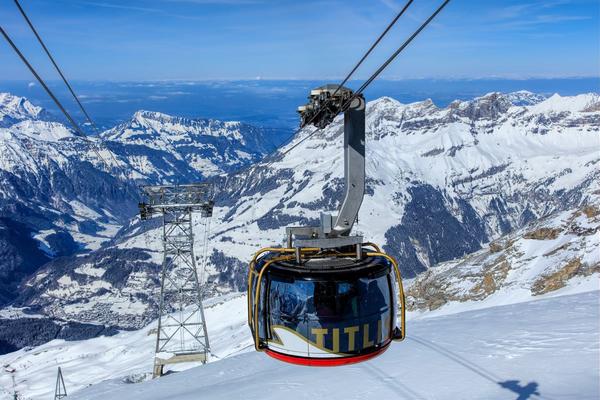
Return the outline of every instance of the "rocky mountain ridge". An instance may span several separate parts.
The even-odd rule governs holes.
[[[595,202],[575,209],[559,212],[532,222],[517,231],[501,237],[490,243],[481,250],[462,258],[439,264],[420,275],[411,282],[406,295],[410,311],[445,313],[451,312],[463,302],[476,301],[480,307],[524,301],[544,295],[567,290],[574,291],[600,290],[598,278],[600,271],[600,200],[599,195]]]
[[[367,192],[356,229],[398,259],[404,276],[411,279],[444,263],[479,251],[489,243],[548,216],[576,210],[594,204],[600,192],[598,164],[600,160],[600,96],[594,93],[569,97],[554,96],[542,101],[531,101],[532,95],[492,93],[469,101],[458,101],[445,108],[439,108],[429,100],[405,105],[389,97],[367,103]],[[342,124],[339,117],[331,126],[317,133],[284,156],[275,156],[239,173],[214,178],[218,188],[206,275],[207,291],[213,293],[245,289],[246,262],[260,246],[281,244],[284,226],[316,223],[320,211],[335,211],[341,199],[343,166],[341,146]],[[57,317],[86,322],[118,322],[119,326],[130,328],[142,326],[155,316],[157,286],[156,271],[161,258],[158,224],[146,229],[133,219],[110,244],[86,258],[71,258],[59,264],[52,262],[27,282],[18,303]],[[307,129],[300,132],[288,146],[294,146],[313,130]],[[533,105],[515,105],[525,96]],[[112,272],[118,264],[118,277]]]

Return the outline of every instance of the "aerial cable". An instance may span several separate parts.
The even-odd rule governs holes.
[[[37,30],[20,4],[18,0],[14,0],[15,3],[21,14],[32,31],[48,57],[63,81],[82,112],[89,123],[98,136],[100,132],[97,126],[88,113],[60,68],[39,34]],[[119,164],[112,152],[108,147],[104,145],[105,148],[109,153],[113,161],[125,178],[127,175]],[[95,150],[96,154],[102,159],[102,157],[97,150]],[[103,163],[110,168],[110,166],[105,162]],[[101,145],[97,146],[101,148]]]
[[[77,136],[86,137],[86,136],[71,116],[56,97],[33,67],[0,25],[0,32],[4,37],[9,44],[34,76],[47,93],[52,99],[73,127]]]
[[[369,78],[354,94],[345,104],[342,108],[342,112],[346,110],[350,105],[353,99],[360,95],[401,52],[418,36],[421,32],[442,10],[449,2],[451,0],[445,0],[441,5],[407,40],[384,62],[376,72],[372,74]],[[289,153],[305,141],[313,136],[322,129],[320,127],[296,143],[284,152],[279,154],[282,157]],[[310,124],[318,114],[317,113],[306,125]],[[276,160],[274,160],[265,165],[267,166],[271,165]]]
[[[338,86],[331,96],[331,98],[326,101],[322,109],[325,109],[331,100],[348,81],[351,77],[383,39],[400,18],[415,0],[409,0],[389,24],[365,53],[358,62],[346,76]],[[305,125],[310,125],[318,116],[321,113],[316,113]],[[282,154],[283,156],[296,147],[308,137],[307,137]],[[287,144],[291,142],[295,136],[301,129],[293,133]],[[317,130],[311,133],[309,137],[321,130],[319,127]],[[267,166],[271,165],[275,161],[271,161]],[[273,155],[277,155],[277,152]]]
[[[92,149],[96,154],[102,163],[106,165],[110,170],[110,166],[95,147],[97,144],[88,138],[57,98],[34,68],[1,26],[0,27],[0,32],[19,57],[27,67],[54,102],[69,122],[74,129],[74,135],[81,137],[85,141],[91,144]],[[112,152],[109,152],[113,158]],[[120,167],[117,162],[117,166]]]
[[[359,95],[369,86],[372,81],[378,77],[383,70],[408,46],[421,32],[443,9],[451,0],[445,0],[438,8],[406,41],[384,62],[375,73],[373,73],[369,79],[363,83],[363,85],[355,92],[353,97],[357,97]]]
[[[367,51],[362,57],[359,61],[338,86],[338,88],[334,92],[331,97],[333,98],[354,73],[362,64],[375,48],[391,29],[410,6],[414,0],[409,0],[405,5],[389,24]]]
[[[34,34],[50,60],[65,84],[81,110],[88,121],[94,130],[98,133],[98,129],[86,110],[75,93],[72,87],[57,64],[54,58],[47,47],[29,18],[20,4],[18,0],[14,0],[15,3],[21,14],[27,23]]]

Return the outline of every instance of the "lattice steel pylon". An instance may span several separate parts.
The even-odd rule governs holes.
[[[55,391],[54,400],[59,400],[64,398],[67,397],[67,393],[63,377],[61,368],[59,367],[58,367],[56,383],[55,387]]]
[[[202,302],[201,286],[194,253],[194,239],[192,218],[194,213],[199,211],[202,218],[201,226],[204,231],[200,237],[204,239],[204,251],[207,247],[209,223],[214,205],[212,185],[204,183],[199,184],[144,186],[142,190],[146,201],[139,204],[141,220],[149,219],[155,214],[162,214],[163,222],[163,250],[164,254],[161,272],[161,285],[155,359],[153,371],[153,377],[161,376],[165,365],[184,362],[206,362],[210,351],[209,340]],[[203,256],[202,265],[206,262]]]

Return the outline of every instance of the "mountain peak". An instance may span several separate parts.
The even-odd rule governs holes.
[[[134,113],[132,119],[136,120],[147,119],[157,120],[172,119],[179,118],[161,112],[145,110],[139,110]]]
[[[530,109],[532,113],[541,113],[580,112],[594,112],[600,110],[600,94],[596,93],[589,93],[572,96],[560,96],[557,92],[555,94]]]
[[[438,108],[435,104],[432,99],[428,98],[426,99],[418,102],[410,103],[407,107],[414,110],[435,110]]]
[[[385,96],[372,101],[367,104],[367,112],[371,121],[374,121],[382,118],[386,118],[389,120],[401,120],[405,116],[415,117],[418,116],[424,116],[434,112],[438,109],[431,99],[428,99],[421,101],[408,104],[404,104],[395,99]]]
[[[152,133],[152,131],[158,130],[157,127],[162,126],[166,124],[191,125],[192,120],[185,120],[184,118],[172,116],[161,112],[144,110],[138,110],[133,115],[129,123],[133,126],[138,126],[151,129],[145,133]]]
[[[496,91],[497,92],[490,92],[482,96],[474,98],[473,102],[485,103],[498,102],[505,102],[508,100],[508,96],[500,92]]]
[[[25,98],[14,95],[10,93],[0,93],[0,127],[8,127],[20,121],[28,119],[37,120],[44,116],[45,110],[38,106],[33,105],[30,101]]]
[[[507,96],[499,92],[492,92],[469,101],[454,102],[448,107],[473,120],[492,119],[496,119],[505,113],[513,105]]]
[[[369,102],[368,104],[373,107],[388,106],[400,106],[403,104],[402,103],[395,99],[388,96],[383,96]]]

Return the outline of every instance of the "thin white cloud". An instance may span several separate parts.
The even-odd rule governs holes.
[[[538,0],[536,1],[523,1],[519,4],[504,7],[497,10],[497,17],[502,18],[512,18],[523,17],[523,14],[529,12],[534,12],[541,9],[549,9],[557,7],[565,4],[569,4],[569,0],[552,0],[554,1],[546,0]]]
[[[381,3],[385,6],[395,11],[399,11],[401,7],[401,6],[397,4],[394,0],[380,0]]]
[[[170,3],[184,3],[204,5],[247,5],[264,4],[264,1],[258,0],[164,0],[165,2]]]
[[[82,1],[81,4],[90,6],[95,7],[113,9],[128,11],[144,12],[147,13],[160,14],[165,16],[174,18],[195,20],[202,19],[194,16],[195,15],[189,15],[177,14],[169,12],[169,10],[165,9],[146,7],[142,7],[126,5],[104,2],[86,1]]]
[[[589,20],[592,18],[591,16],[575,15],[570,16],[566,15],[540,15],[535,17],[526,19],[503,22],[496,25],[497,28],[506,29],[521,29],[532,28],[543,25],[556,24],[566,22]]]
[[[397,13],[405,6],[406,2],[398,3],[397,1],[393,0],[379,0],[383,5]],[[404,16],[409,19],[415,21],[422,22],[422,19],[420,19],[410,10],[412,9],[408,9],[405,13]],[[414,8],[415,4],[410,5]],[[436,23],[434,22],[434,24],[438,24]]]
[[[102,2],[98,2],[84,1],[82,4],[99,7],[103,8],[107,8],[127,10],[135,11],[152,12],[163,12],[163,10],[158,9],[154,8],[142,7],[133,6],[118,4]]]

